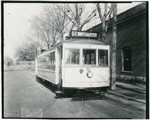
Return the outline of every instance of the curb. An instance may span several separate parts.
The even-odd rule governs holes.
[[[107,91],[108,94],[110,94],[114,95],[118,97],[120,97],[124,99],[131,100],[145,104],[146,104],[146,101],[138,99],[132,98],[133,97],[124,96],[120,94],[116,93],[112,91]]]
[[[138,90],[133,89],[135,88],[131,88],[127,87],[129,88],[122,86],[124,85],[117,85],[116,83],[116,87],[128,90],[139,93],[146,94],[145,92]]]

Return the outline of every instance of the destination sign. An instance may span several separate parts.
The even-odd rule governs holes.
[[[71,37],[80,37],[85,38],[83,37],[88,38],[97,38],[97,33],[92,33],[80,31],[74,31],[74,29],[71,33]]]

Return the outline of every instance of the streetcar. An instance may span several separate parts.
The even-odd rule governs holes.
[[[97,90],[106,91],[107,89],[110,85],[110,46],[107,44],[99,40],[96,33],[81,32],[77,31],[72,31],[69,37],[67,37],[65,41],[57,43],[57,44],[50,48],[50,49],[43,52],[39,55],[37,57],[35,61],[35,70],[36,78],[48,81],[49,82],[56,86],[59,90],[64,92],[68,91],[89,90],[95,91]]]

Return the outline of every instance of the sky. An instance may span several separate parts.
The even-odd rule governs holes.
[[[25,41],[27,41],[26,37],[31,31],[31,24],[30,20],[36,15],[38,15],[42,14],[42,9],[44,5],[44,3],[4,3],[4,15],[3,13],[4,19],[4,56],[8,56],[13,59],[15,60],[16,59],[15,56],[16,49],[20,46],[22,46]],[[118,6],[118,14],[141,3],[142,2],[135,2],[131,3],[119,3]],[[87,29],[90,27],[94,26],[100,22],[99,19],[94,21],[93,22],[86,25],[85,29]]]

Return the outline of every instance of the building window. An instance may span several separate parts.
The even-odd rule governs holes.
[[[131,47],[129,46],[125,46],[127,47],[123,47],[122,52],[122,70],[125,71],[132,71],[132,58]]]

